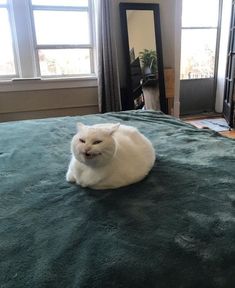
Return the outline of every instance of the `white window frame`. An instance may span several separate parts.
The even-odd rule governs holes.
[[[90,25],[91,45],[88,45],[91,50],[91,74],[83,76],[77,75],[63,77],[59,76],[55,76],[43,77],[39,75],[39,65],[37,49],[44,48],[48,45],[36,45],[36,36],[34,28],[33,12],[31,0],[8,0],[8,8],[12,34],[13,42],[14,42],[15,68],[17,73],[13,79],[0,78],[0,92],[5,91],[13,91],[32,90],[83,87],[97,87],[96,62],[96,40],[94,31],[95,17],[93,0],[89,0],[89,7],[90,11],[89,16]],[[46,9],[44,5],[43,8],[46,10],[51,9],[56,10],[60,9],[59,6],[48,6]],[[49,45],[52,48],[62,48],[62,45]],[[64,45],[65,48],[75,48],[74,45]],[[63,7],[63,10],[71,10],[75,7],[69,7],[67,8]],[[43,6],[36,5],[33,6],[39,9]],[[85,47],[83,45],[75,45],[76,47],[81,46]]]

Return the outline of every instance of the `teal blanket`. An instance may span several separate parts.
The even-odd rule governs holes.
[[[221,136],[209,130],[201,130],[174,118],[158,112],[144,111],[130,111],[117,113],[13,122],[0,124],[0,288],[110,288],[115,287],[140,288],[192,288],[235,287],[235,141]],[[70,184],[65,181],[65,175],[70,157],[70,142],[78,120],[87,124],[110,122],[119,122],[136,127],[151,140],[156,149],[157,157],[156,163],[147,178],[139,183],[116,190],[95,191]]]

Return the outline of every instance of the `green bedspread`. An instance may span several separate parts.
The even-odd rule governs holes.
[[[198,129],[159,112],[143,111],[130,111],[117,113],[13,122],[0,124],[0,288],[7,288],[82,288],[141,287],[174,288],[235,287],[235,141],[221,136],[211,131]],[[100,191],[82,188],[65,182],[65,175],[70,157],[70,142],[78,120],[88,124],[110,122],[119,122],[137,127],[153,142],[157,153],[157,161],[148,177],[141,182],[121,189]]]

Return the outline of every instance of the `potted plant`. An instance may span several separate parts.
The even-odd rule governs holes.
[[[157,56],[156,51],[147,49],[145,49],[139,53],[139,57],[142,65],[143,73],[144,75],[155,74],[157,73]]]

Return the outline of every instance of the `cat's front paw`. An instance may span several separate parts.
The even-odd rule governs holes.
[[[66,174],[66,181],[71,183],[75,183],[76,181],[75,177],[74,176],[71,172],[72,171],[68,171]]]
[[[79,185],[84,188],[89,186],[86,182],[79,180],[81,181],[76,180],[76,184]]]

